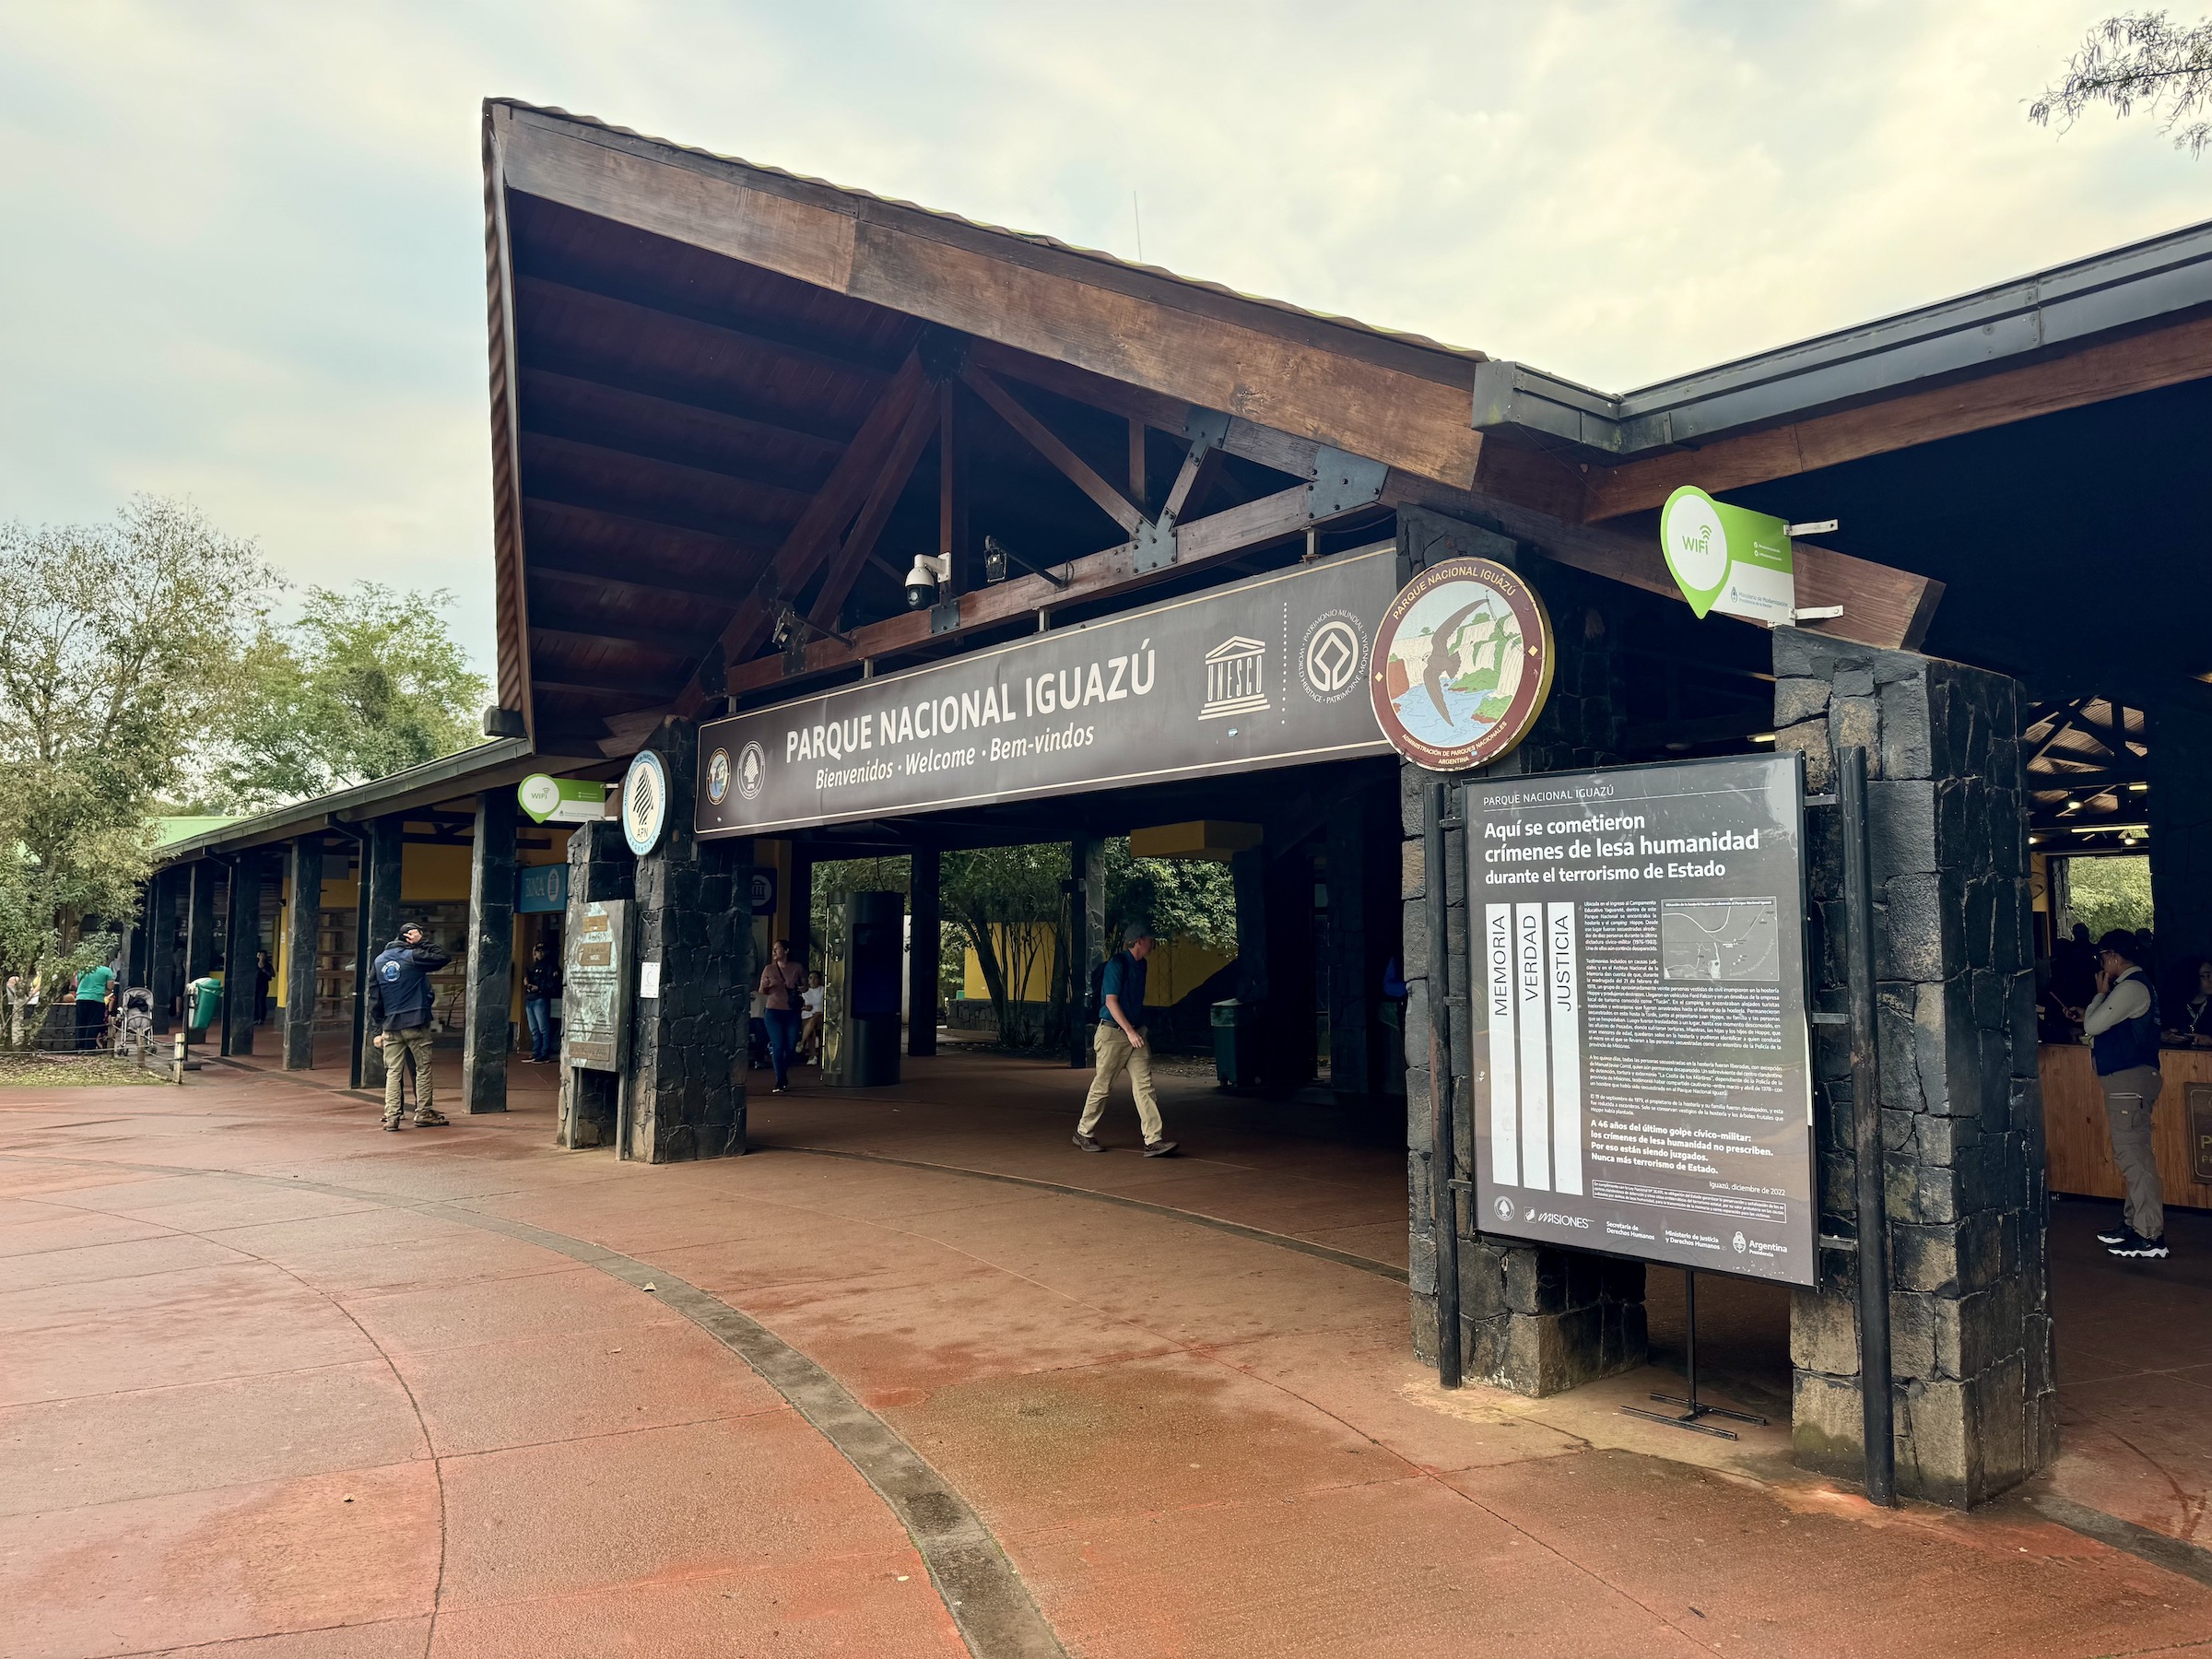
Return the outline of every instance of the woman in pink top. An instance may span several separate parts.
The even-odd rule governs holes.
[[[787,1071],[798,1041],[803,997],[807,977],[804,967],[791,959],[789,941],[779,939],[771,947],[771,959],[762,970],[758,987],[763,1000],[774,1082],[771,1092],[780,1094],[788,1091]]]

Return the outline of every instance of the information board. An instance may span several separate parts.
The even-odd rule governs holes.
[[[628,900],[584,903],[579,922],[569,938],[562,1002],[562,1046],[564,1065],[611,1071],[620,1070],[623,1058],[623,1039],[629,1013]]]
[[[1477,781],[1463,790],[1469,877],[1476,1197],[1482,1231],[1800,1285],[1815,1282],[1817,1217],[1805,955],[1802,796],[1798,757],[1786,754]]]

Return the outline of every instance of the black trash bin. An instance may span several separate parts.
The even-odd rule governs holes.
[[[1232,998],[1212,1004],[1210,1016],[1218,1084],[1235,1088],[1257,1086],[1257,1048],[1259,1004]]]

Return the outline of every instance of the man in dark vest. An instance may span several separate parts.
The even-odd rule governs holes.
[[[2124,1218],[2120,1226],[2097,1235],[2113,1256],[2136,1259],[2166,1258],[2161,1193],[2152,1133],[2152,1109],[2160,1088],[2159,1052],[2160,1031],[2156,993],[2140,965],[2137,938],[2124,930],[2113,930],[2099,941],[2100,959],[2096,995],[2084,1011],[2083,1029],[2105,1101],[2113,1154],[2124,1188]]]
[[[386,1070],[383,1129],[395,1132],[402,1127],[404,1072],[408,1058],[415,1062],[417,1101],[414,1123],[426,1126],[443,1126],[449,1121],[435,1110],[429,1023],[434,994],[428,975],[448,964],[451,956],[428,943],[422,924],[411,922],[402,926],[398,937],[372,960],[368,1010],[380,1028],[373,1043],[382,1050]]]

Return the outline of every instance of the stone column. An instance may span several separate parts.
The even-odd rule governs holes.
[[[1481,1235],[1464,1187],[1448,1208],[1457,1233],[1463,1356],[1468,1379],[1541,1396],[1641,1366],[1647,1357],[1642,1264]],[[1435,1171],[1430,1048],[1432,1004],[1440,989],[1428,982],[1427,883],[1439,875],[1424,868],[1425,791],[1436,775],[1408,763],[1400,768],[1404,972],[1410,991],[1405,1015],[1405,1080],[1412,1226],[1410,1272],[1416,1352],[1433,1361],[1437,1329],[1434,1182],[1442,1177],[1472,1181],[1477,1060],[1465,974],[1469,967],[1464,832],[1447,830],[1445,884],[1454,982],[1443,990],[1450,1014],[1453,1109],[1453,1168]],[[1556,653],[1553,694],[1527,738],[1484,776],[1590,769],[1615,761],[1623,716],[1604,606],[1612,599],[1606,583],[1542,561],[1524,559],[1510,539],[1430,513],[1410,511],[1400,513],[1399,547],[1402,576],[1448,557],[1483,556],[1514,566],[1538,588],[1552,619]]]
[[[254,1039],[255,973],[260,945],[260,907],[266,858],[259,850],[236,853],[230,862],[224,956],[223,1036],[220,1052],[226,1055],[253,1054]]]
[[[2212,959],[2212,713],[2169,704],[2150,712],[2147,800],[2155,935],[2159,960],[2157,970],[2162,997],[2194,994],[2193,965],[2198,959]]]
[[[463,1103],[470,1113],[507,1111],[508,1061],[512,1044],[512,944],[516,872],[517,797],[512,789],[492,787],[478,794],[472,848],[468,947],[464,1000]]]
[[[317,980],[317,951],[323,877],[323,845],[319,833],[295,838],[288,850],[289,905],[286,914],[285,967],[286,1016],[282,1040],[282,1065],[288,1071],[312,1068]]]
[[[171,1010],[181,983],[177,915],[179,890],[184,877],[172,867],[157,871],[149,883],[145,930],[149,948],[148,982],[154,1002],[153,1030],[166,1034],[171,1030]]]
[[[793,959],[811,965],[814,942],[812,938],[812,911],[814,862],[812,845],[794,838],[790,843],[790,875],[788,909],[791,919],[788,939]]]
[[[1267,922],[1265,937],[1266,994],[1263,1009],[1259,1053],[1262,1081],[1272,1088],[1296,1089],[1312,1081],[1316,1068],[1316,966],[1314,946],[1314,872],[1312,853],[1304,844],[1282,845],[1275,825],[1269,825],[1263,848],[1262,886]]]
[[[570,876],[563,938],[568,948],[580,935],[586,904],[633,900],[636,866],[618,821],[602,819],[579,824],[571,835],[567,850]],[[576,1150],[614,1144],[618,1128],[619,1078],[616,1073],[570,1066],[566,1061],[565,1040],[560,1072],[557,1145]]]
[[[912,1057],[935,1055],[941,962],[941,854],[936,847],[916,847],[910,855],[910,921],[907,1053]]]
[[[1094,1062],[1095,1018],[1088,1007],[1092,971],[1121,946],[1118,937],[1109,939],[1106,914],[1105,842],[1098,837],[1079,837],[1069,842],[1069,900],[1065,911],[1070,920],[1066,953],[1067,1049],[1071,1069],[1089,1067]]]
[[[215,893],[218,866],[206,857],[195,860],[189,867],[184,968],[184,977],[187,982],[203,975],[216,964]]]
[[[374,958],[393,941],[402,920],[402,864],[404,822],[399,817],[383,817],[363,823],[364,839],[361,846],[360,917],[364,924],[357,935],[360,947],[356,979],[365,997]],[[386,1079],[382,1051],[373,1042],[380,1030],[374,1018],[364,1018],[362,1024],[359,1087],[381,1091]]]
[[[699,841],[691,826],[698,757],[697,726],[688,721],[668,720],[648,740],[667,769],[670,809],[668,825],[655,849],[636,860],[634,935],[638,967],[659,966],[659,994],[636,1000],[629,1073],[627,1077],[629,1156],[657,1164],[746,1153],[747,1030],[752,973],[748,867],[735,868],[732,841]]]
[[[1855,743],[1867,748],[1890,1277],[1897,1468],[1900,1492],[1960,1507],[1978,1502],[2045,1466],[2056,1456],[2057,1416],[2050,1318],[2044,1141],[2034,998],[2031,903],[2020,725],[2026,702],[2017,682],[1982,670],[1901,652],[1880,652],[1786,629],[1774,634],[1777,745],[1804,753],[1809,792],[1831,790],[1836,749]],[[1806,1465],[1853,1480],[1863,1472],[1853,1254],[1824,1249],[1819,1288],[1794,1293],[1794,1444]],[[1845,1031],[1816,1026],[1816,1119],[1824,1238],[1856,1239],[1851,1081]],[[1811,809],[1807,835],[1816,994],[1822,1007],[1845,1007],[1841,856],[1834,812]]]

